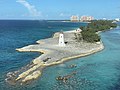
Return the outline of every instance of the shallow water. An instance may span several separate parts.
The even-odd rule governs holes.
[[[33,84],[36,85],[29,88],[35,87],[35,90],[41,89],[40,90],[44,89],[47,90],[120,90],[120,69],[120,29],[116,29],[111,31],[105,32],[101,34],[102,39],[105,46],[105,49],[102,51],[95,54],[77,59],[75,59],[60,65],[50,67],[45,69],[41,78],[37,81],[38,83]],[[65,76],[63,75],[67,75],[75,71],[78,73],[68,80],[68,83],[61,83],[56,81],[55,78],[60,75]],[[75,64],[78,66],[75,68],[68,68],[69,64],[70,66],[71,64]],[[43,87],[40,87],[38,86],[42,86]]]
[[[82,26],[87,25],[82,23],[77,23],[61,22],[57,22],[39,21],[34,21],[27,20],[29,21],[23,20],[25,21],[21,20],[0,20],[0,90],[22,90],[26,90],[26,88],[33,90],[32,88],[35,86],[38,80],[37,80],[31,84],[33,84],[31,88],[31,85],[21,86],[12,86],[8,85],[5,81],[6,75],[7,73],[13,71],[18,70],[22,67],[28,64],[32,60],[40,55],[40,53],[32,52],[27,52],[21,53],[16,51],[15,49],[18,48],[25,46],[25,45],[34,44],[37,40],[47,38],[52,36],[52,34],[56,32],[62,30],[60,29],[65,30],[74,29],[82,25]]]
[[[7,27],[0,29],[0,41],[1,39],[0,46],[0,52],[0,69],[0,90],[51,90],[120,90],[120,28],[119,28],[109,31],[101,33],[101,37],[105,47],[106,48],[102,51],[89,56],[84,57],[72,60],[69,61],[62,64],[49,67],[45,68],[42,75],[39,79],[34,81],[30,84],[21,86],[11,86],[6,83],[5,83],[4,79],[7,72],[17,70],[21,67],[26,65],[28,63],[34,58],[40,55],[38,54],[40,53],[20,53],[16,51],[15,52],[15,48],[21,47],[27,45],[35,43],[36,40],[49,37],[55,32],[61,30],[59,29],[69,30],[67,29],[72,29],[84,24],[78,23],[74,23],[48,22],[30,22],[31,21],[23,22],[26,24],[20,24],[20,21],[16,21],[17,23],[16,25],[12,24]],[[76,72],[77,73],[70,78],[69,78],[66,83],[62,82],[56,80],[56,77],[61,76],[59,75],[63,76],[71,74],[72,72]],[[74,64],[78,66],[76,67],[70,68],[69,65]],[[3,20],[2,22],[1,23],[3,24]],[[7,23],[5,26],[8,25]]]

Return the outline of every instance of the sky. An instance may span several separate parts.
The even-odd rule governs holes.
[[[48,20],[58,20],[71,19],[69,18],[73,15],[84,16],[82,15],[92,16],[97,19],[105,18],[109,19],[120,18],[120,0],[0,0],[0,19],[31,19]]]

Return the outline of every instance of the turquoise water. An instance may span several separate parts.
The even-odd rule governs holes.
[[[36,40],[44,38],[50,37],[54,32],[59,31],[62,29],[66,30],[73,29],[80,26],[81,25],[86,25],[81,23],[50,22],[46,22],[42,21],[43,22],[37,21],[0,21],[0,50],[0,90],[120,90],[120,29],[119,27],[116,29],[102,33],[101,32],[101,37],[103,42],[106,48],[102,51],[92,55],[72,60],[69,61],[62,64],[49,67],[45,68],[41,77],[37,80],[36,80],[29,84],[20,86],[11,86],[6,83],[4,79],[7,72],[17,70],[21,67],[26,65],[27,64],[34,58],[40,55],[38,54],[40,53],[20,53],[16,51],[15,52],[15,48],[21,47],[27,45],[35,43]],[[67,75],[73,73],[71,72],[75,72],[77,73],[67,80],[67,84],[56,80],[56,77],[60,75],[63,76]],[[70,68],[68,67],[72,64],[76,64],[77,66],[78,67]]]

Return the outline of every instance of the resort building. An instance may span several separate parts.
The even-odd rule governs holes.
[[[82,22],[86,21],[84,22],[93,20],[95,19],[91,16],[81,16],[80,21]]]
[[[71,21],[74,22],[79,22],[79,17],[77,16],[73,16],[75,15],[71,16]]]

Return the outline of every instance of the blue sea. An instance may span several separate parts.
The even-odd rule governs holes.
[[[106,32],[101,33],[101,37],[104,44],[105,48],[103,51],[84,57],[76,59],[71,60],[58,65],[51,66],[44,69],[42,73],[42,76],[32,82],[28,84],[22,85],[13,85],[15,86],[10,85],[5,81],[7,72],[10,72],[18,70],[31,62],[32,60],[40,55],[40,53],[36,52],[21,52],[21,53],[15,50],[17,48],[32,44],[35,44],[37,40],[51,37],[54,33],[63,30],[63,31],[72,30],[77,28],[81,26],[85,26],[87,24],[83,23],[73,23],[69,22],[51,21],[28,20],[27,20],[0,20],[0,90],[120,90],[120,27],[120,23],[119,23],[117,28]],[[61,76],[71,75],[72,72],[77,72],[72,77],[67,80],[67,84],[56,80],[56,77]],[[69,66],[73,64],[75,64],[77,67],[70,68]]]

